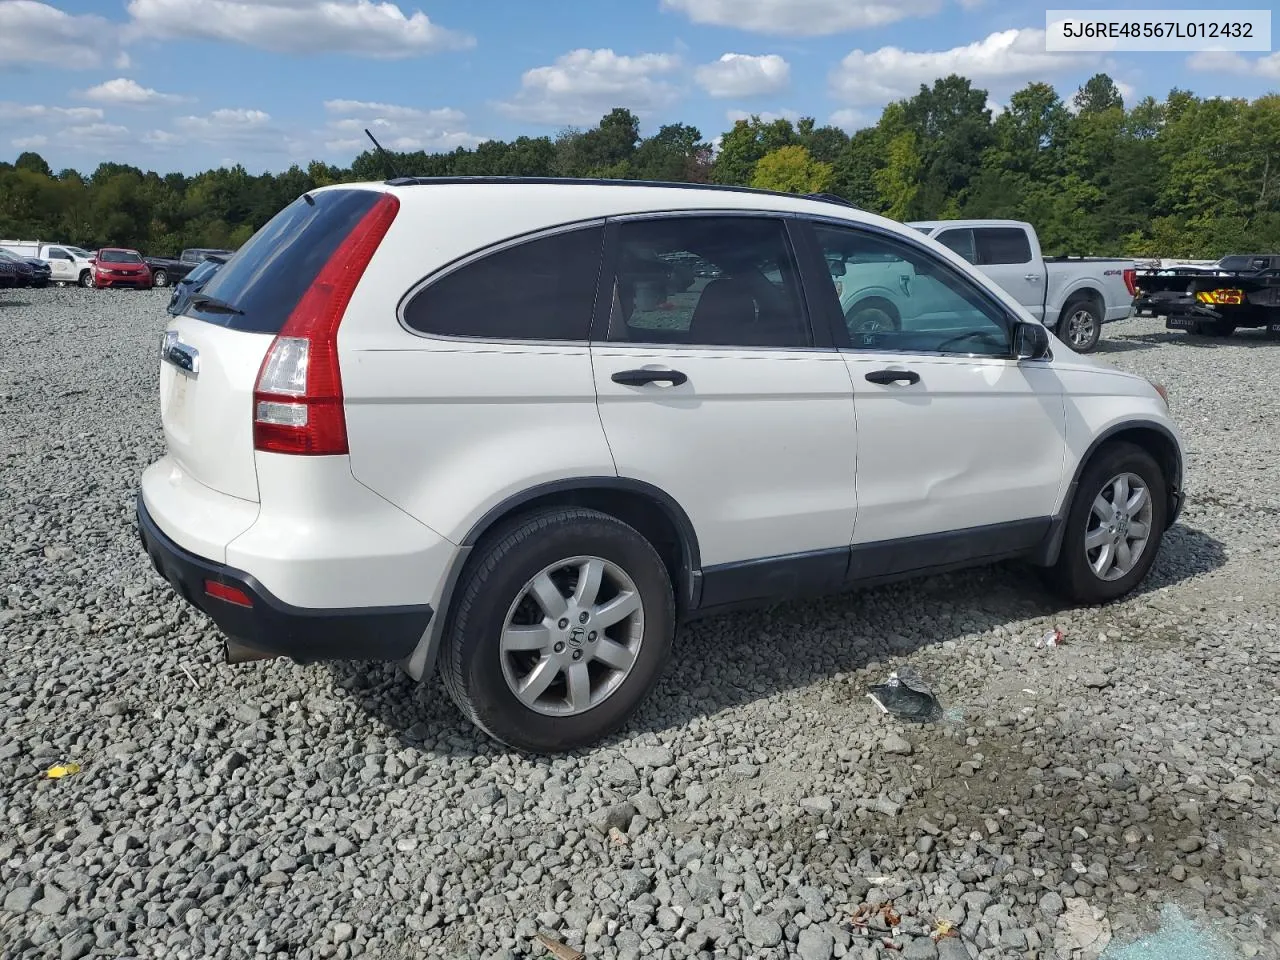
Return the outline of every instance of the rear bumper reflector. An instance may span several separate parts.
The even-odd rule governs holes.
[[[155,569],[184,600],[209,616],[230,641],[226,653],[229,663],[280,655],[302,663],[331,660],[398,661],[408,658],[429,626],[433,613],[430,605],[320,609],[296,607],[275,597],[251,575],[193,554],[178,545],[157,527],[139,494],[136,507],[140,540]]]

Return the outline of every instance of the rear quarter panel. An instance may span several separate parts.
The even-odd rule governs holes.
[[[588,343],[506,343],[424,337],[403,328],[397,319],[400,300],[422,278],[455,259],[506,236],[536,230],[550,222],[586,219],[561,203],[557,211],[532,202],[502,206],[467,204],[466,191],[424,189],[400,191],[401,210],[356,290],[339,331],[339,349],[352,472],[358,480],[442,536],[458,543],[483,515],[509,497],[547,481],[617,475],[597,409],[591,358]]]

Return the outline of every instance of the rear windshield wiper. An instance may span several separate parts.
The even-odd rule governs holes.
[[[217,312],[230,313],[238,315],[245,315],[243,310],[225,301],[204,293],[196,293],[189,298],[191,304],[201,309],[211,312]]]

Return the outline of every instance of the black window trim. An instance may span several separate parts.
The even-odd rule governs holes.
[[[516,346],[572,346],[586,348],[590,345],[599,299],[600,280],[607,250],[608,218],[598,217],[566,222],[503,238],[464,254],[436,268],[413,284],[401,297],[397,304],[396,315],[400,327],[413,336],[435,341]],[[444,278],[470,265],[497,254],[542,239],[592,228],[604,228],[605,237],[601,255],[597,262],[597,274],[593,308],[586,339],[516,338],[501,338],[478,335],[428,333],[417,329],[407,323],[405,309],[411,301],[428,288]]]
[[[981,284],[915,240],[874,224],[831,217],[804,214],[797,217],[799,224],[809,235],[808,243],[811,256],[821,259],[820,244],[812,227],[819,225],[860,231],[911,248],[925,256],[975,291],[983,302],[1004,322],[1009,340],[1009,352],[1005,354],[994,354],[948,351],[873,351],[855,347],[852,343],[832,284],[832,295],[822,297],[819,306],[825,314],[839,351],[843,354],[862,355],[874,352],[880,353],[979,360],[998,360],[1022,363],[1013,355],[1013,329],[1015,324],[1025,322],[1012,311]],[[1035,362],[1047,362],[1053,359],[1051,350],[1042,360]]]
[[[807,235],[796,227],[796,221],[802,215],[792,211],[736,207],[732,208],[683,208],[637,212],[610,216],[606,227],[604,260],[597,286],[596,307],[591,330],[591,344],[611,349],[630,349],[647,353],[675,351],[712,351],[764,353],[834,353],[837,347],[826,324],[817,323],[810,287],[812,281],[811,272],[806,265],[811,251]],[[643,220],[708,217],[736,217],[779,220],[784,225],[784,236],[797,267],[801,309],[811,343],[807,346],[797,347],[621,341],[608,339],[608,327],[612,306],[612,281],[616,271],[618,248],[618,227],[623,223]]]

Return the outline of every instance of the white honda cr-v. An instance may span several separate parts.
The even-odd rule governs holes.
[[[732,188],[580,181],[406,179],[318,188],[284,209],[239,250],[168,327],[161,346],[160,395],[167,454],[143,473],[137,514],[144,547],[163,577],[222,628],[230,661],[267,657],[396,661],[417,680],[438,666],[461,711],[491,735],[520,748],[551,752],[588,743],[621,726],[661,675],[677,624],[695,615],[1013,557],[1041,566],[1067,597],[1086,604],[1120,597],[1142,581],[1183,501],[1181,445],[1161,387],[1066,349],[1012,299],[953,252],[904,226],[835,201]],[[868,323],[852,285],[886,273],[923,306],[903,322]]]

